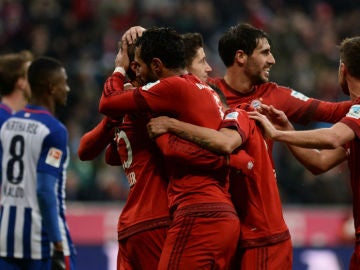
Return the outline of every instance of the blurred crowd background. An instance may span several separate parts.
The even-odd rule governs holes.
[[[360,0],[334,0],[330,1],[300,0],[244,0],[240,1],[224,0],[33,0],[0,0],[0,53],[16,52],[25,49],[31,50],[35,56],[46,55],[60,59],[67,68],[71,90],[68,101],[68,106],[59,110],[58,115],[68,128],[71,154],[67,191],[68,200],[79,201],[117,201],[126,199],[128,191],[127,181],[120,167],[112,167],[105,165],[103,155],[90,162],[81,162],[77,156],[77,149],[81,136],[95,126],[102,117],[98,112],[98,102],[105,79],[113,71],[118,39],[130,26],[139,25],[144,27],[157,26],[171,26],[181,33],[190,32],[199,32],[203,35],[209,62],[213,69],[211,76],[223,76],[224,67],[217,53],[217,46],[220,35],[231,26],[239,22],[248,22],[264,30],[270,35],[272,42],[272,49],[276,62],[271,71],[271,80],[281,85],[288,86],[309,96],[329,101],[341,101],[349,98],[342,95],[337,81],[338,53],[337,45],[343,38],[360,34]],[[274,152],[280,192],[285,204],[349,204],[351,200],[347,165],[343,164],[328,172],[319,176],[314,176],[306,170],[294,159],[285,146],[277,143]],[[296,126],[297,129],[325,127],[325,123],[313,123],[308,126]]]

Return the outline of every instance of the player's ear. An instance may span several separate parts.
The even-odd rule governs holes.
[[[235,63],[244,63],[247,58],[247,54],[242,50],[237,50],[235,54],[235,55],[234,59]]]
[[[153,58],[150,65],[153,71],[157,73],[157,74],[161,74],[163,68],[163,64],[161,60],[158,58]]]

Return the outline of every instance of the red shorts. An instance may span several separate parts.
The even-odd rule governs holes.
[[[240,266],[237,264],[236,268],[231,268],[234,270],[255,270],[253,269],[262,270],[292,270],[292,246],[291,239],[289,239],[279,243],[266,246],[240,249],[239,252],[240,253],[239,260]]]
[[[125,239],[119,241],[119,246],[117,260],[117,270],[141,270],[145,269],[152,270],[156,270],[158,266],[159,261],[163,246],[168,228],[163,226],[162,228],[154,229],[135,234]]]
[[[235,214],[227,212],[205,212],[201,214],[188,214],[184,216],[177,216],[168,231],[160,261],[158,270],[183,270],[214,269],[228,269],[235,255],[238,240],[240,231],[240,223],[238,218]]]

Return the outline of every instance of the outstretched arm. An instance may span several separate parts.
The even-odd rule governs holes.
[[[324,172],[334,167],[342,162],[346,159],[346,153],[345,149],[341,146],[339,146],[334,149],[329,150],[323,149],[323,150],[304,148],[300,147],[287,143],[287,145],[290,150],[299,162],[301,163],[309,170],[314,174],[319,174]],[[263,125],[266,135],[272,138],[273,134],[281,130],[285,132],[289,131],[288,135],[289,134],[296,134],[297,131],[294,131],[293,127],[283,112],[274,108],[273,106],[262,105],[259,111],[263,114],[258,116],[258,113],[253,112],[249,112],[250,118],[256,119]],[[291,137],[287,140],[291,142]],[[264,114],[266,116],[264,119]],[[298,144],[302,145],[301,143]]]
[[[250,118],[257,120],[264,128],[265,135],[271,139],[291,144],[302,147],[309,148],[332,149],[336,148],[355,138],[355,134],[351,128],[341,122],[336,124],[329,128],[324,128],[312,130],[298,131],[283,131],[276,129],[266,116],[256,111],[249,112]]]
[[[98,156],[112,140],[114,137],[114,130],[116,126],[120,125],[120,121],[114,120],[108,117],[104,117],[100,123],[94,128],[90,131],[86,133],[81,137],[78,152],[79,159],[84,161],[87,160],[92,160]]]

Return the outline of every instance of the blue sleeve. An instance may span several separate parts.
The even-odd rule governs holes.
[[[57,178],[49,174],[37,172],[37,195],[41,214],[43,219],[43,223],[49,235],[49,241],[54,242],[62,241],[60,232],[59,223],[59,217],[57,207],[57,201],[55,189],[56,189]]]

